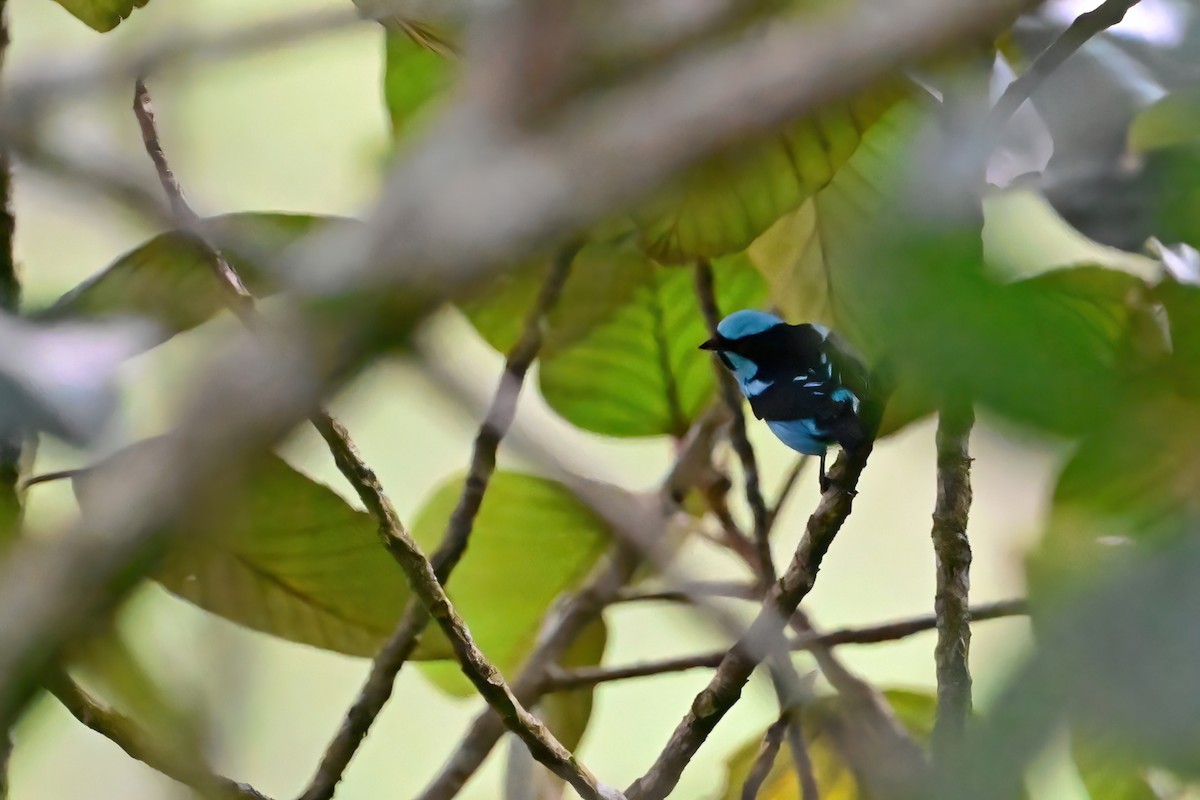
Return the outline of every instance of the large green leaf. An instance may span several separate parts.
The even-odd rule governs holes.
[[[394,626],[410,594],[402,573],[378,539],[374,519],[348,505],[338,494],[293,469],[278,457],[268,456],[254,466],[239,491],[208,512],[202,522],[213,530],[208,536],[190,537],[167,556],[155,578],[168,590],[205,609],[244,626],[289,640],[357,656],[372,656]],[[606,527],[560,485],[548,480],[498,472],[481,509],[470,548],[456,572],[450,592],[478,642],[502,669],[511,669],[524,657],[548,604],[594,563],[606,540]],[[461,480],[444,485],[421,513],[413,532],[428,551],[438,544],[461,487]],[[84,515],[114,467],[119,469],[123,456],[156,442],[149,439],[78,475],[76,489]],[[418,651],[417,658],[449,658],[452,653],[439,631],[431,628]]]
[[[1149,783],[1142,769],[1120,752],[1119,748],[1106,747],[1074,737],[1072,751],[1080,776],[1091,800],[1160,800],[1160,796]]]
[[[426,26],[409,21],[390,26],[385,38],[385,66],[383,80],[383,90],[394,137],[401,139],[424,119],[436,104],[435,100],[446,92],[453,82],[455,72],[451,48],[442,37]]]
[[[134,9],[144,7],[149,0],[55,0],[63,7],[78,19],[97,31],[104,32],[111,30],[132,13]]]
[[[576,499],[564,486],[548,479],[504,471],[494,474],[474,525],[470,547],[449,581],[448,591],[482,650],[505,675],[511,675],[527,654],[534,641],[540,622],[556,597],[579,582],[602,554],[609,538],[607,525]],[[440,487],[420,511],[412,528],[413,535],[428,552],[439,544],[462,490],[462,478],[456,478]],[[447,691],[467,695],[474,692],[464,677],[455,670],[433,667],[426,673]]]
[[[699,257],[713,258],[742,250],[777,220],[828,184],[860,145],[864,135],[894,103],[914,91],[907,82],[887,81],[851,98],[841,100],[804,119],[795,122],[781,132],[706,161],[688,172],[680,181],[637,214],[647,250],[657,260],[670,263],[687,262]]]
[[[352,655],[371,656],[392,629],[409,594],[402,574],[379,540],[371,516],[348,505],[338,494],[295,470],[278,457],[270,456],[257,463],[239,492],[203,522],[214,529],[210,535],[188,538],[168,556],[155,577],[166,589],[211,612],[242,625],[289,640]],[[155,446],[157,440],[149,439],[82,473],[76,480],[76,493],[85,516],[96,491],[103,491],[108,467],[120,468],[123,457],[141,448]]]
[[[1200,141],[1200,89],[1191,86],[1165,96],[1139,113],[1130,126],[1128,137],[1130,148],[1138,153]]]
[[[118,259],[107,268],[78,286],[41,314],[46,317],[86,316],[99,317],[135,315],[154,320],[163,325],[165,338],[200,325],[227,306],[228,301],[214,275],[206,249],[190,235],[176,230],[158,235]],[[216,242],[246,243],[256,253],[274,255],[322,225],[345,220],[311,215],[261,212],[249,212],[213,217],[202,224]],[[255,296],[267,296],[278,289],[255,260],[239,256],[238,248],[229,248],[223,253]]]
[[[850,750],[863,745],[848,735],[850,729],[845,723],[852,711],[847,711],[840,697],[825,697],[801,711],[801,722],[807,749],[821,800],[861,800],[869,796],[861,789],[852,766],[856,756]],[[930,693],[905,690],[891,690],[884,693],[900,722],[918,742],[928,740],[933,724],[936,701]],[[786,742],[779,751],[757,797],[761,800],[794,800],[802,795]],[[722,800],[740,800],[746,779],[757,757],[762,736],[749,741],[726,760],[727,774]]]
[[[698,304],[692,271],[667,268],[646,261],[644,278],[626,302],[620,303],[576,342],[543,357],[540,369],[540,388],[550,406],[567,420],[589,431],[614,436],[682,435],[711,399],[716,388],[713,368],[709,355],[697,348],[709,335]],[[761,305],[765,298],[764,283],[743,255],[716,260],[713,265],[718,303],[723,312]]]
[[[930,103],[914,101],[895,104],[865,132],[858,147],[824,188],[777,222],[751,245],[747,253],[770,284],[772,302],[794,321],[815,322],[830,326],[873,355],[883,348],[870,338],[871,325],[862,318],[872,315],[875,297],[866,292],[879,271],[893,267],[889,263],[863,258],[863,243],[877,226],[886,208],[897,200],[897,174],[912,156],[915,135],[929,121]]]
[[[860,144],[828,184],[794,211],[783,216],[753,242],[747,251],[751,260],[770,285],[771,300],[790,322],[813,322],[826,325],[852,341],[874,365],[887,351],[887,337],[874,336],[872,304],[882,300],[869,291],[878,270],[893,268],[886,260],[864,257],[863,245],[897,196],[893,186],[898,169],[911,157],[913,137],[927,119],[930,104],[925,100],[896,103],[863,134]],[[881,424],[880,435],[885,435],[932,411],[936,402],[919,382],[901,378]]]

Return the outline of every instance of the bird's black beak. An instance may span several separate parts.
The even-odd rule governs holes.
[[[722,349],[723,337],[718,336],[711,338],[699,345],[699,349],[705,350],[718,351]]]

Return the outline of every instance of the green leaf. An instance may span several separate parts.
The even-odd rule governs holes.
[[[106,32],[114,28],[136,8],[144,7],[149,0],[56,0],[61,6],[78,19],[98,32]]]
[[[357,656],[372,656],[390,633],[410,595],[404,576],[378,539],[376,523],[367,513],[353,509],[337,493],[300,473],[273,455],[255,464],[234,496],[225,497],[201,522],[213,529],[205,536],[189,536],[169,554],[155,577],[166,589],[204,609],[249,628],[292,641]],[[548,605],[560,592],[574,585],[596,560],[607,542],[607,528],[561,485],[544,479],[499,471],[484,500],[469,549],[455,573],[448,591],[470,626],[476,641],[501,669],[510,671],[525,657]],[[439,490],[420,514],[412,533],[428,553],[439,542],[462,485],[457,479]],[[84,515],[126,457],[160,440],[146,440],[77,475],[76,492]],[[429,629],[415,655],[420,659],[450,658],[453,653],[438,629]]]
[[[1072,739],[1072,752],[1082,781],[1091,800],[1160,800],[1160,796],[1148,782],[1141,768],[1122,753],[1119,748],[1107,747],[1074,735]]]
[[[227,300],[213,273],[207,251],[190,235],[178,230],[156,236],[118,259],[107,268],[70,291],[40,315],[49,318],[72,316],[101,317],[135,315],[158,321],[165,328],[164,339],[200,325],[226,307]],[[320,226],[334,223],[336,218],[284,213],[248,212],[214,217],[202,222],[216,242],[245,242],[257,252],[274,255]],[[233,249],[223,253],[253,294],[261,297],[273,293],[277,287],[254,260],[240,257]]]
[[[168,590],[206,610],[244,626],[285,639],[351,655],[371,656],[391,631],[409,594],[402,572],[380,542],[371,516],[348,505],[338,494],[295,470],[278,457],[268,456],[254,466],[237,496],[229,498],[203,522],[213,528],[209,535],[188,537],[168,556],[155,578]],[[148,439],[83,472],[76,480],[76,492],[85,517],[96,493],[103,492],[110,467],[119,469],[123,459],[143,448],[155,446],[158,441]]]
[[[915,90],[906,82],[891,80],[873,87],[852,98],[841,100],[775,134],[704,162],[687,173],[684,178],[637,214],[647,252],[660,262],[686,263],[700,257],[713,258],[742,250],[783,215],[795,209],[829,182],[855,151],[866,133],[892,105]]]
[[[448,593],[467,623],[477,644],[506,677],[510,677],[528,654],[545,613],[557,596],[577,585],[603,553],[609,538],[607,525],[582,504],[562,484],[543,478],[502,471],[494,474],[477,517],[467,553],[449,580]],[[463,487],[461,477],[444,484],[423,507],[412,527],[413,536],[428,553],[438,546]],[[424,672],[445,691],[466,696],[475,692],[454,665],[429,665]]]
[[[1136,152],[1143,152],[1195,142],[1200,138],[1200,88],[1188,87],[1165,96],[1142,111],[1132,122],[1128,135],[1129,147]]]
[[[452,50],[443,38],[427,26],[412,22],[404,22],[402,31],[389,30],[385,38],[385,67],[383,81],[383,91],[395,140],[401,139],[427,117],[436,104],[436,100],[452,85],[455,75]]]
[[[928,102],[895,103],[863,134],[860,144],[828,184],[794,211],[780,219],[748,248],[750,259],[770,285],[772,302],[791,320],[826,324],[873,354],[881,349],[869,339],[870,326],[861,319],[872,314],[874,297],[864,292],[880,271],[892,265],[863,259],[862,242],[878,225],[879,216],[891,204],[897,202],[896,175],[911,158],[916,133],[929,121],[931,108]]]
[[[853,760],[847,749],[863,745],[848,739],[845,717],[856,712],[846,709],[841,697],[824,697],[809,705],[801,711],[802,729],[821,800],[863,800],[869,796],[861,789],[850,764]],[[905,690],[888,690],[884,694],[900,721],[918,741],[927,741],[932,730],[936,701],[929,693]],[[802,795],[786,742],[780,749],[758,796],[759,800],[794,800]],[[762,739],[761,735],[747,742],[726,761],[727,772],[723,800],[740,800],[743,786],[758,754]]]
[[[708,353],[697,348],[709,335],[696,298],[692,270],[664,268],[647,260],[643,279],[627,300],[614,306],[579,339],[542,357],[539,384],[549,406],[574,425],[593,432],[613,436],[682,435],[708,403],[715,391],[714,369]],[[759,306],[765,298],[764,283],[743,255],[720,259],[713,263],[718,303],[723,312]]]

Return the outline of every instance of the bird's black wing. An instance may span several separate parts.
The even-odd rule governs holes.
[[[844,387],[854,394],[861,404],[867,400],[871,391],[870,373],[862,360],[850,344],[835,333],[830,333],[822,346],[822,351],[829,360],[828,378],[835,384]]]
[[[834,418],[842,414],[844,405],[830,395],[836,387],[811,375],[805,376],[781,376],[757,393],[748,397],[751,408],[757,418],[770,421],[786,421],[800,419],[812,419],[821,420]]]

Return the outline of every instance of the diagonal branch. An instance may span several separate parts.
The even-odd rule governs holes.
[[[788,569],[768,593],[762,609],[747,631],[722,659],[707,687],[695,698],[690,709],[649,771],[626,791],[631,800],[660,800],[672,791],[684,769],[723,716],[739,699],[741,690],[757,665],[764,646],[781,635],[786,620],[790,618],[803,598],[811,591],[824,556],[850,512],[855,488],[873,445],[870,441],[861,448],[846,453],[834,464],[830,490],[826,492],[809,522]]]
[[[456,611],[438,580],[433,568],[406,530],[400,529],[389,544],[389,549],[404,571],[414,592],[449,639],[464,673],[491,708],[509,729],[525,743],[533,757],[574,787],[585,800],[613,800],[622,796],[619,792],[604,786],[557,740],[544,724],[527,710],[496,668],[475,645],[465,623]]]
[[[384,544],[401,567],[424,611],[411,604],[400,627],[406,634],[410,653],[427,620],[421,617],[431,616],[447,636],[465,674],[508,727],[525,742],[534,758],[575,787],[586,800],[620,796],[603,785],[518,701],[496,668],[475,645],[464,622],[456,612],[433,568],[400,520],[372,470],[365,464],[343,426],[322,411],[312,421],[325,439],[338,466],[377,521]],[[218,249],[204,238],[163,153],[157,133],[148,91],[143,81],[137,81],[134,106],[145,144],[176,214],[196,229],[195,234],[212,256],[209,261],[241,320],[252,328],[258,322],[254,299]],[[475,482],[470,481],[452,520],[450,536],[440,552],[443,569],[452,568],[465,549],[470,528],[495,462],[495,448],[515,409],[515,395],[510,403],[508,391],[501,391],[495,418],[485,423],[472,465]],[[532,331],[519,342],[517,355],[526,360],[519,375],[523,376],[539,345],[541,312],[534,309]],[[575,249],[560,258],[540,299],[556,300]],[[328,772],[329,795],[341,773]],[[389,652],[403,650],[399,645]]]
[[[46,681],[47,688],[78,721],[113,742],[131,757],[174,780],[195,790],[202,796],[214,800],[270,800],[266,796],[249,786],[212,773],[191,759],[182,759],[164,752],[156,746],[148,732],[140,728],[135,721],[98,703],[66,675],[60,674]]]
[[[936,437],[938,481],[937,499],[933,519],[932,536],[937,563],[935,607],[937,620],[938,640],[935,648],[938,706],[933,742],[935,753],[942,753],[960,740],[971,711],[971,677],[968,663],[971,613],[968,604],[970,566],[972,557],[967,528],[972,492],[970,477],[969,437],[975,419],[969,403],[947,401],[941,409]]]
[[[641,560],[628,548],[618,543],[613,549],[609,557],[551,617],[513,687],[518,697],[528,705],[533,705],[547,690],[549,673],[581,631],[597,617],[606,606],[616,601],[625,585],[632,579]],[[504,727],[489,709],[475,717],[463,740],[439,773],[419,796],[417,800],[451,800],[478,769],[504,733]],[[724,425],[725,417],[721,414],[707,414],[695,423],[680,447],[675,463],[658,490],[665,514],[702,475],[711,458],[711,452],[719,429]]]
[[[987,117],[986,129],[992,137],[998,138],[1011,117],[1045,80],[1090,39],[1108,28],[1120,23],[1130,8],[1137,4],[1138,0],[1106,0],[1094,9],[1078,16],[1058,38],[1038,56],[1028,68],[1008,85]]]
[[[450,519],[443,541],[432,557],[432,565],[443,586],[466,549],[474,522],[496,464],[496,454],[500,441],[512,423],[524,378],[541,346],[546,315],[557,302],[577,249],[573,244],[565,248],[556,256],[534,305],[529,312],[520,338],[508,353],[503,374],[489,410],[475,440],[471,463],[459,501]],[[347,766],[373,723],[392,693],[395,677],[415,649],[430,619],[426,607],[415,601],[410,601],[393,633],[374,658],[368,677],[329,745],[311,782],[300,796],[302,800],[326,800],[331,797]]]

